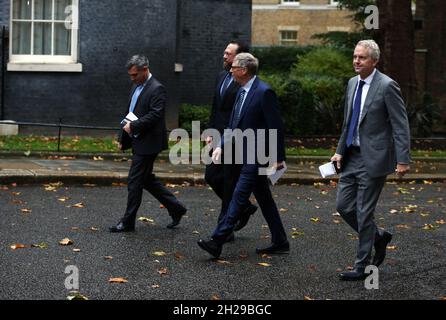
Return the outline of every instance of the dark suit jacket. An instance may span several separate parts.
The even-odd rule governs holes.
[[[394,172],[397,163],[410,164],[410,133],[408,120],[405,105],[398,84],[390,78],[377,70],[370,85],[359,122],[359,133],[361,153],[368,174],[372,177],[379,177]],[[357,76],[350,79],[347,87],[344,114],[344,121],[341,134],[336,153],[344,155],[346,147],[346,142],[353,103],[354,94],[358,78]]]
[[[280,162],[285,160],[285,149],[283,123],[282,120],[277,103],[277,98],[275,93],[268,84],[256,78],[244,102],[238,123],[233,123],[232,119],[234,111],[231,115],[230,124],[230,129],[241,129],[242,132],[247,129],[254,129],[252,130],[262,129],[266,129],[266,137],[268,139],[268,130],[273,129],[277,129],[277,157],[276,161]],[[243,144],[243,163],[246,163],[248,153],[252,153],[247,148],[245,144]],[[270,142],[266,138],[266,142],[265,149],[268,153]],[[259,138],[256,131],[255,137],[256,145],[256,148],[259,141]],[[252,150],[255,154],[256,163],[259,163],[257,155],[257,150]],[[227,140],[223,138],[223,143],[227,143]]]
[[[223,71],[218,74],[216,81],[216,86],[214,94],[211,114],[209,123],[207,128],[213,128],[218,130],[222,134],[224,129],[228,127],[229,121],[239,87],[239,85],[233,80],[221,98],[220,91],[221,87],[224,80],[229,71]]]
[[[139,118],[130,124],[132,135],[137,135],[137,137],[131,137],[123,130],[121,130],[118,141],[122,144],[125,150],[131,146],[134,154],[143,155],[156,154],[168,148],[166,124],[165,123],[165,109],[167,98],[166,91],[163,85],[152,76],[145,86],[143,90],[139,96],[133,112]],[[135,84],[132,88],[128,105],[123,116],[123,118],[127,115],[133,93],[136,88]]]

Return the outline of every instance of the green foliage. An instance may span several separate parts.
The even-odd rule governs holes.
[[[428,94],[423,94],[420,102],[413,104],[408,106],[407,111],[412,135],[418,137],[424,137],[431,136],[433,131],[434,124],[436,121],[441,119],[441,115],[439,111],[438,105],[434,103],[432,96]]]
[[[179,123],[180,127],[186,130],[190,133],[192,132],[192,121],[200,121],[201,130],[204,130],[208,125],[211,112],[211,106],[207,105],[199,105],[181,104],[179,110]]]
[[[349,32],[333,31],[335,32],[330,32],[313,35],[312,38],[321,40],[324,45],[332,46],[340,49],[344,49],[350,55],[353,49],[360,40],[364,38],[364,34],[360,32]]]
[[[313,50],[301,58],[300,62],[293,67],[291,71],[291,77],[297,80],[302,86],[304,92],[313,93],[312,103],[317,115],[317,120],[318,126],[325,134],[329,133],[334,134],[338,133],[342,124],[342,99],[347,81],[353,74],[351,63],[351,59],[343,52],[337,49],[328,47],[321,47]]]
[[[297,62],[300,56],[304,55],[315,47],[311,46],[272,46],[270,47],[261,47],[253,48],[252,51],[253,55],[259,59],[260,69],[264,72],[288,72],[293,64]]]

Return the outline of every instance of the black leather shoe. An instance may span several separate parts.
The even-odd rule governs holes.
[[[385,231],[383,235],[380,239],[376,241],[374,245],[375,249],[375,255],[373,258],[372,264],[378,267],[380,265],[381,265],[384,260],[385,259],[387,246],[390,242],[392,238],[392,234],[386,231]]]
[[[225,242],[234,242],[235,240],[235,235],[233,231],[226,239]]]
[[[284,254],[289,253],[289,242],[287,241],[285,241],[279,244],[272,244],[271,246],[264,248],[257,248],[256,251],[257,254]]]
[[[220,255],[223,247],[213,240],[212,239],[207,241],[201,239],[197,241],[197,243],[200,247],[201,248],[206,251],[210,254],[215,258],[218,258]]]
[[[168,227],[166,228],[172,229],[180,223],[182,216],[186,213],[187,209],[183,208],[185,209],[171,214],[172,220],[172,222],[166,226]]]
[[[356,268],[351,271],[348,271],[340,273],[339,276],[340,280],[347,281],[355,281],[364,280],[367,276],[364,271],[364,268]]]
[[[253,215],[255,213],[258,208],[257,206],[250,204],[242,213],[239,220],[235,226],[234,229],[234,231],[238,231],[245,227],[249,220],[252,214]]]
[[[131,225],[126,225],[122,222],[119,222],[118,224],[109,228],[109,231],[113,233],[122,232],[131,232],[135,230],[135,229],[134,225],[130,226]]]

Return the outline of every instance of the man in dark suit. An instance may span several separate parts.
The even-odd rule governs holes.
[[[128,178],[128,194],[127,207],[124,216],[117,225],[110,227],[110,232],[117,232],[134,231],[137,211],[141,203],[143,190],[149,191],[156,199],[162,203],[172,217],[172,221],[167,227],[172,228],[179,224],[181,218],[187,210],[170,191],[165,188],[152,172],[155,159],[160,152],[168,148],[165,120],[166,91],[163,85],[154,78],[149,70],[149,61],[145,56],[135,55],[127,63],[128,74],[134,84],[132,88],[128,106],[125,115],[130,112],[134,113],[138,119],[125,124],[119,135],[119,148],[123,150],[131,147],[133,155]]]
[[[223,61],[223,68],[225,69],[218,74],[216,82],[216,88],[214,93],[211,116],[209,122],[209,127],[218,130],[221,136],[228,126],[230,117],[240,85],[233,80],[230,70],[235,56],[239,53],[249,51],[247,46],[237,41],[231,41],[224,50]],[[229,204],[239,173],[239,167],[231,164],[222,164],[212,162],[206,166],[205,175],[206,181],[222,201],[221,211],[218,220],[221,219]],[[258,208],[250,202],[240,215],[238,222],[234,230],[237,231],[243,228],[247,223],[250,217]],[[206,141],[208,144],[212,143],[212,137],[207,137]],[[227,240],[233,240],[233,234],[231,234]]]
[[[372,40],[359,41],[353,53],[353,66],[358,76],[351,78],[346,89],[346,95],[343,127],[335,155],[331,159],[341,171],[338,187],[337,200],[337,210],[343,218],[359,235],[359,246],[353,270],[340,273],[340,280],[360,280],[366,278],[365,267],[370,264],[372,249],[375,248],[375,254],[372,261],[372,265],[379,266],[385,258],[387,244],[392,240],[392,233],[378,229],[374,221],[374,213],[377,202],[386,180],[386,176],[392,172],[402,176],[409,171],[410,155],[410,134],[408,120],[404,102],[398,84],[393,80],[380,72],[375,68],[379,60],[380,52],[378,45]]]
[[[235,58],[231,70],[234,80],[241,85],[230,120],[230,130],[226,130],[220,146],[215,149],[212,156],[213,161],[219,161],[222,155],[222,147],[227,151],[227,145],[242,153],[240,173],[230,202],[228,207],[209,240],[199,240],[198,245],[214,257],[219,257],[226,239],[233,231],[236,222],[239,215],[249,202],[249,197],[253,192],[261,209],[263,215],[271,231],[272,245],[255,251],[260,254],[289,253],[289,245],[284,228],[268,184],[267,176],[260,173],[263,166],[272,165],[279,168],[285,159],[283,125],[278,108],[276,96],[273,90],[265,83],[257,78],[258,60],[249,53],[240,53]],[[277,162],[263,164],[259,160],[257,149],[271,150],[268,145],[262,145],[257,129],[276,132],[276,141],[268,141],[276,147],[273,154],[269,153],[269,160],[276,158]],[[253,137],[254,141],[247,141],[250,139],[243,139],[232,145],[232,131],[237,129]],[[254,161],[248,159],[255,155]]]

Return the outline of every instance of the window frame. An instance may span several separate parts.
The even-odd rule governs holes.
[[[279,43],[281,46],[298,45],[298,30],[296,29],[279,29]],[[289,32],[297,34],[295,39],[285,39],[282,37],[284,32]]]
[[[14,19],[13,12],[14,0],[10,0],[10,24],[9,28],[10,32],[9,47],[9,61],[7,67],[8,71],[65,71],[78,72],[82,71],[82,65],[78,63],[79,25],[79,0],[72,0],[71,12],[66,13],[65,20],[57,20],[54,16],[54,12],[55,0],[52,0],[52,9],[51,20],[34,19],[34,11],[35,0],[31,0],[31,15],[30,19]],[[30,54],[13,54],[13,23],[21,21],[31,22],[31,35]],[[51,23],[51,31],[52,51],[50,55],[33,54],[34,24],[36,23],[42,22]],[[67,23],[68,16],[71,16],[71,51],[69,55],[54,55],[55,28],[54,23]]]

